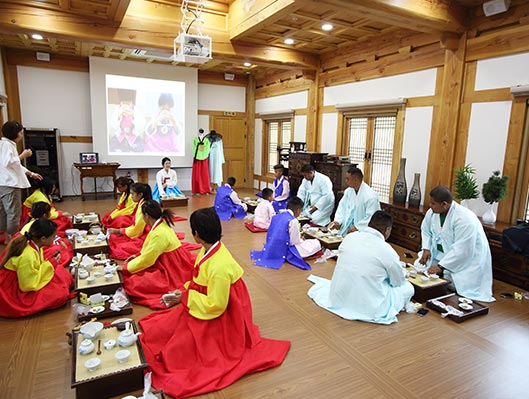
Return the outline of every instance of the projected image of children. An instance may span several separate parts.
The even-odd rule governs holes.
[[[134,152],[140,152],[144,151],[145,143],[142,137],[142,128],[141,117],[135,108],[136,98],[136,90],[109,88],[108,91],[109,104],[115,105],[115,109],[111,117],[110,123],[111,133],[109,144],[109,152],[127,153]]]
[[[179,153],[182,151],[183,139],[184,134],[182,125],[173,114],[174,103],[173,96],[169,93],[161,93],[158,100],[158,105],[159,109],[158,113],[154,119],[148,123],[145,129],[145,152]]]

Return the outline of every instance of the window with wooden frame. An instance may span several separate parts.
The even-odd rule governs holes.
[[[290,143],[293,139],[293,112],[285,112],[265,115],[261,114],[264,123],[263,130],[262,163],[262,175],[272,175],[274,171],[273,167],[279,163],[283,163],[285,167],[288,167],[288,161],[280,160],[280,154],[290,149]]]
[[[378,195],[380,200],[384,202],[389,202],[392,184],[395,181],[402,149],[403,106],[397,107],[393,105],[387,108],[367,109],[360,107],[353,107],[349,109],[342,109],[343,132],[341,150],[342,154],[348,155],[352,163],[357,163],[364,175],[364,181],[371,186]]]

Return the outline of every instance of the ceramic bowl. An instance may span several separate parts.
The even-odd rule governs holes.
[[[105,349],[109,350],[113,349],[116,345],[116,340],[112,339],[107,339],[109,340],[105,340],[103,344],[105,348]]]
[[[94,352],[93,351],[95,347],[94,343],[90,340],[88,339],[84,339],[81,343],[79,347],[79,353],[82,355],[86,355],[92,352]]]
[[[125,363],[128,359],[130,356],[130,351],[128,350],[119,350],[115,355],[116,360],[117,358],[118,363]]]
[[[410,277],[416,277],[417,275],[417,271],[415,270],[410,270],[409,273]]]
[[[93,284],[95,282],[96,278],[95,276],[90,276],[86,278],[87,283],[89,284]]]
[[[425,276],[422,276],[421,279],[422,282],[428,282],[429,280],[429,278]]]
[[[86,279],[89,275],[89,274],[86,270],[82,269],[81,268],[78,272],[78,277],[81,279]]]
[[[103,274],[100,272],[94,272],[94,277],[98,278],[102,276]]]
[[[67,229],[65,232],[67,236],[70,236],[68,237],[75,235],[79,232],[79,229]]]
[[[105,266],[104,269],[104,273],[107,274],[113,274],[115,272],[115,268],[112,266]]]
[[[86,237],[88,233],[88,231],[86,230],[80,230],[77,232],[78,236],[82,237]]]
[[[108,273],[104,275],[105,280],[108,281],[112,280],[113,276],[113,274]]]
[[[432,280],[436,280],[440,278],[439,277],[437,274],[433,274],[428,277]]]
[[[85,338],[92,339],[94,339],[98,337],[103,329],[103,324],[100,322],[89,322],[81,327],[80,330],[81,335]]]
[[[88,371],[92,372],[96,370],[99,366],[101,362],[102,361],[98,358],[90,358],[92,359],[88,359],[84,364]]]
[[[318,232],[318,228],[316,227],[310,227],[306,230],[310,233],[313,234]]]

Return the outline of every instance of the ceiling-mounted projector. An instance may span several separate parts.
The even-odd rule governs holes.
[[[193,35],[184,33],[180,33],[174,41],[174,52],[173,59],[178,62],[197,63],[204,63],[212,59],[212,41],[210,37],[206,36]]]
[[[511,0],[492,0],[484,3],[482,7],[483,7],[483,11],[485,15],[486,16],[490,16],[502,13],[508,10],[510,6]]]

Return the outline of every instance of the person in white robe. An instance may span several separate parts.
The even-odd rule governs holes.
[[[185,196],[182,192],[177,185],[177,172],[171,169],[171,162],[170,158],[164,157],[162,160],[163,169],[157,172],[156,177],[156,184],[152,191],[152,196],[154,200],[159,201],[161,197],[167,196],[172,197],[183,197]]]
[[[363,173],[358,167],[351,167],[346,173],[345,181],[348,187],[339,203],[333,222],[331,222],[327,228],[332,229],[340,230],[340,235],[344,236],[349,233],[356,231],[361,231],[367,227],[372,215],[377,211],[381,209],[378,194],[368,185],[363,180]]]
[[[452,281],[455,291],[460,295],[477,301],[490,302],[496,301],[492,295],[492,264],[490,247],[481,222],[473,212],[453,201],[453,195],[447,187],[439,186],[430,191],[430,208],[427,212],[421,225],[422,249],[418,255],[417,266],[427,266],[429,273],[439,273],[443,271],[444,278]]]
[[[213,186],[213,191],[222,185],[223,177],[223,173],[222,166],[225,162],[223,148],[222,135],[218,133],[214,130],[213,130],[206,136],[211,143],[209,158],[209,167],[210,181]]]
[[[308,295],[321,307],[347,320],[354,320],[382,324],[390,324],[397,321],[397,315],[409,302],[414,292],[413,286],[405,279],[406,273],[395,250],[385,241],[391,233],[392,223],[391,216],[382,211],[376,211],[365,229],[346,236],[339,248],[337,264],[331,280],[310,275],[308,279],[316,284],[308,290]]]
[[[307,164],[302,167],[301,172],[304,177],[296,195],[304,201],[304,206],[302,214],[310,218],[312,223],[321,226],[327,226],[330,222],[330,217],[334,208],[335,200],[332,182],[327,176],[316,171],[312,165]]]
[[[273,194],[274,194],[273,190],[269,188],[264,188],[262,191],[262,200],[258,204],[255,209],[254,214],[254,218],[253,222],[254,226],[263,229],[268,229],[270,225],[272,218],[276,213],[274,208],[272,202],[274,198]]]

